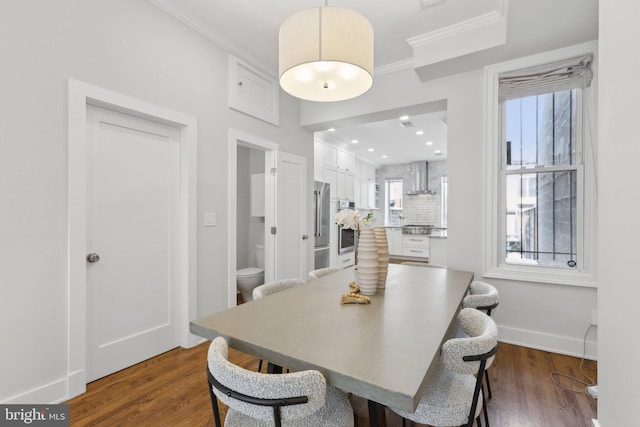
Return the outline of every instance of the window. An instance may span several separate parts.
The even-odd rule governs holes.
[[[385,213],[387,221],[387,225],[401,225],[403,217],[403,179],[387,179],[385,182],[385,192],[386,206]]]
[[[503,241],[505,248],[505,262],[515,264],[530,264],[575,269],[580,262],[577,251],[577,199],[582,187],[578,182],[582,180],[582,169],[577,162],[582,146],[577,130],[581,122],[578,89],[569,90],[507,100],[501,103],[504,152],[501,175],[503,202],[501,206],[505,230]]]
[[[592,261],[595,236],[593,193],[594,188],[591,131],[593,105],[590,104],[592,54],[585,54],[584,50],[575,53],[570,48],[486,68],[487,99],[486,172],[487,197],[484,276],[555,283],[595,286]]]

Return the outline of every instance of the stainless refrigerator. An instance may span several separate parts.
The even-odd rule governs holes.
[[[330,231],[332,222],[330,216],[330,187],[328,183],[315,181],[314,186],[314,202],[315,206],[314,215],[314,269],[325,268],[330,266]]]

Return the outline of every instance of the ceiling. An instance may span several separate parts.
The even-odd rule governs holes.
[[[374,29],[374,76],[412,67],[422,81],[482,68],[487,65],[597,39],[598,0],[379,0],[329,0],[327,5],[352,9],[369,19]],[[277,78],[279,26],[287,17],[299,11],[325,5],[323,0],[147,0],[243,60]],[[345,144],[360,157],[378,164],[404,163],[408,161],[446,159],[446,154],[446,112],[419,113],[411,117],[414,127],[402,128],[397,117],[376,118],[376,122],[341,128],[322,136],[326,140]],[[434,149],[442,150],[443,156],[433,157]],[[414,134],[420,128],[425,132],[421,137]],[[429,139],[435,143],[430,147],[424,145]],[[350,144],[351,139],[359,139],[359,144]],[[374,147],[374,152],[365,151]]]
[[[357,157],[378,165],[408,163],[418,160],[439,161],[447,159],[447,133],[446,110],[437,112],[408,116],[399,116],[389,119],[342,128],[337,128],[333,131],[316,132],[316,136],[323,141],[340,145],[354,151]]]

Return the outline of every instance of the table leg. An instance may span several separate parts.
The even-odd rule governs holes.
[[[370,424],[370,427],[386,427],[385,406],[373,401],[368,400],[368,408]]]

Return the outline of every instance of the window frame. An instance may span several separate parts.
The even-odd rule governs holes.
[[[506,177],[510,172],[503,171],[505,151],[503,142],[504,109],[498,99],[499,75],[503,73],[531,67],[565,59],[588,53],[593,53],[592,68],[595,74],[597,63],[597,46],[595,42],[591,42],[485,67],[485,138],[484,142],[485,154],[485,223],[483,265],[483,277],[591,287],[596,287],[595,257],[597,245],[595,197],[596,193],[594,162],[595,138],[595,106],[596,80],[595,76],[590,86],[585,89],[577,91],[577,112],[580,116],[577,125],[578,138],[581,138],[580,151],[576,153],[577,187],[577,247],[579,264],[576,269],[511,263],[506,263],[506,219],[502,216],[506,200]],[[554,168],[544,168],[544,172],[552,172]],[[523,168],[522,173],[529,172]]]

